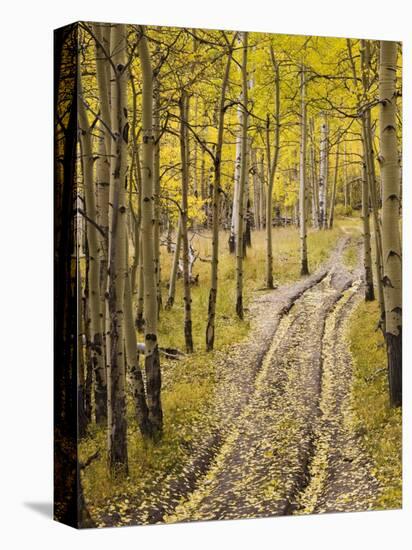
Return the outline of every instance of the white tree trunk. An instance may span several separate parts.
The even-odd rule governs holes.
[[[236,312],[239,318],[243,320],[243,266],[244,248],[243,243],[244,237],[243,233],[244,229],[245,205],[244,197],[248,166],[248,156],[247,152],[248,144],[248,113],[247,109],[248,95],[247,64],[248,38],[248,33],[244,32],[242,36],[243,53],[241,70],[242,76],[242,100],[241,133],[241,155],[239,186],[237,201],[237,216],[236,239]]]
[[[150,58],[150,54],[145,34],[145,28],[141,27],[141,35],[139,43],[139,52],[142,74],[142,223],[141,227],[144,289],[145,370],[146,374],[147,399],[153,439],[157,440],[161,437],[163,426],[163,417],[161,403],[161,376],[157,335],[157,313],[158,309],[157,294],[157,280],[155,266],[154,231],[153,229],[155,184],[154,179],[154,154],[155,140],[153,120],[153,76]]]
[[[399,227],[400,193],[400,172],[397,133],[396,98],[396,80],[397,44],[393,42],[381,41],[379,82],[380,116],[380,137],[381,141],[380,160],[382,183],[382,238],[384,267],[384,276],[383,280],[385,301],[385,332],[387,349],[390,398],[392,406],[400,406],[402,402],[402,254]]]
[[[300,153],[300,176],[299,199],[299,212],[300,246],[300,257],[301,267],[300,272],[301,276],[308,275],[309,273],[307,251],[307,237],[306,218],[307,220],[306,207],[307,200],[306,193],[306,151],[307,131],[306,114],[305,79],[305,69],[302,65],[301,74],[301,130]]]

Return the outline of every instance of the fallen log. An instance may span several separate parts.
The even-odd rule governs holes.
[[[186,356],[186,354],[180,350],[176,348],[172,348],[168,347],[167,348],[161,347],[159,347],[159,353],[160,353],[166,357],[166,358],[174,360],[180,360],[181,358]],[[138,353],[140,353],[144,354],[145,352],[145,344],[143,343],[137,343],[137,349]]]

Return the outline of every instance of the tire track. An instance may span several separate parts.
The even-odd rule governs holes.
[[[352,363],[346,334],[348,318],[361,298],[360,284],[356,282],[346,294],[345,298],[338,304],[326,322],[323,346],[322,392],[319,406],[321,412],[315,430],[313,455],[308,470],[308,482],[297,497],[297,514],[352,511],[361,511],[373,509],[375,500],[379,493],[379,484],[371,473],[372,468],[357,436],[353,432],[353,424],[350,397],[352,374]]]
[[[230,436],[232,428],[249,403],[257,377],[262,368],[265,357],[272,344],[281,322],[293,307],[297,300],[323,281],[333,269],[350,239],[346,237],[340,240],[327,262],[311,275],[294,283],[283,286],[270,293],[259,296],[251,305],[251,314],[252,326],[250,335],[246,340],[224,352],[217,352],[215,356],[216,372],[216,393],[210,412],[216,419],[209,435],[193,442],[193,455],[181,473],[170,471],[159,483],[154,494],[150,494],[150,500],[135,499],[136,505],[129,523],[160,523],[172,517],[180,502],[187,500],[200,484],[213,466],[223,444]]]
[[[254,390],[242,412],[232,425],[210,468],[188,498],[183,498],[174,512],[165,517],[165,521],[180,521],[240,518],[290,514],[295,512],[332,511],[334,502],[340,498],[347,501],[346,486],[336,488],[325,501],[324,509],[320,505],[320,494],[325,494],[325,486],[318,492],[315,505],[310,509],[308,502],[313,502],[314,487],[319,484],[320,475],[315,466],[322,454],[320,430],[328,431],[330,422],[324,412],[326,398],[332,404],[339,396],[340,402],[335,407],[335,423],[338,427],[344,420],[340,410],[347,401],[350,379],[350,357],[340,361],[344,356],[341,348],[345,345],[340,331],[334,333],[334,327],[341,327],[344,319],[348,316],[353,299],[358,293],[360,282],[355,282],[343,266],[338,262],[332,266],[324,277],[304,291],[281,318],[271,344],[263,359],[254,383]],[[339,361],[340,369],[332,378],[339,384],[342,375],[346,381],[339,393],[330,394],[332,368],[335,361]],[[368,472],[364,470],[353,479],[369,480]],[[363,510],[370,496],[370,490],[367,497],[358,501]],[[368,487],[374,492],[376,487],[365,482],[359,494]],[[334,480],[334,470],[329,468],[327,476]],[[329,442],[338,434],[330,429]],[[330,461],[330,466],[337,463],[335,459]]]
[[[349,273],[340,260],[350,237],[341,240],[327,263],[311,276],[258,297],[251,305],[251,333],[243,342],[215,355],[215,395],[206,414],[209,420],[207,431],[201,419],[193,431],[199,436],[191,442],[192,454],[182,471],[169,470],[150,492],[127,495],[129,503],[127,512],[111,513],[101,519],[101,524],[139,524],[217,519],[230,519],[355,509],[353,503],[357,497],[359,505],[356,509],[367,509],[376,487],[370,477],[368,465],[362,458],[362,468],[356,473],[357,460],[350,469],[350,449],[358,451],[357,442],[351,439],[348,400],[351,372],[351,362],[343,336],[346,320],[359,295],[359,273]],[[348,488],[348,476],[352,476],[360,490]],[[118,495],[119,507],[126,496]]]

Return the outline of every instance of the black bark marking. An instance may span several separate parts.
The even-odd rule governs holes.
[[[391,281],[387,275],[385,275],[382,280],[382,283],[384,287],[389,287],[394,288],[394,287]]]

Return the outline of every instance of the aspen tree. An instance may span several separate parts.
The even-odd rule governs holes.
[[[363,154],[363,163],[361,185],[362,183],[362,216],[363,238],[363,252],[365,287],[365,301],[372,301],[375,299],[373,282],[372,259],[370,239],[370,213],[369,209],[370,189],[370,161],[369,157],[370,153],[368,145],[369,133],[367,126],[367,114],[368,110],[365,111],[365,105],[367,102],[367,93],[368,87],[365,56],[366,54],[365,41],[361,39],[360,46],[361,68],[361,79],[363,91],[359,87],[355,61],[353,56],[352,49],[351,40],[347,39],[347,46],[352,69],[353,81],[358,103],[358,108],[361,112],[361,123]]]
[[[92,402],[95,376],[92,356],[92,352],[90,344],[91,340],[90,331],[90,317],[89,313],[90,309],[88,302],[88,298],[90,294],[89,289],[89,267],[90,263],[88,250],[86,245],[85,258],[85,273],[79,282],[80,285],[84,279],[84,288],[81,297],[82,306],[81,309],[81,319],[79,322],[81,326],[81,331],[86,344],[84,347],[84,354],[86,374],[85,379],[85,413],[89,422],[91,422],[95,407]],[[81,258],[81,240],[77,239],[78,258]]]
[[[153,77],[153,117],[154,143],[153,179],[154,181],[154,258],[156,281],[156,289],[158,309],[157,315],[159,316],[160,310],[162,306],[161,279],[160,254],[160,104],[158,75]]]
[[[157,334],[157,303],[154,241],[153,234],[154,206],[154,183],[153,179],[155,138],[153,124],[153,76],[150,58],[150,54],[144,27],[140,27],[139,53],[142,75],[142,217],[141,223],[144,296],[145,365],[147,396],[149,418],[152,428],[152,438],[156,441],[161,437],[163,426],[163,417],[161,403],[161,376]]]
[[[339,153],[340,141],[338,136],[337,145],[336,143],[335,164],[334,177],[331,196],[330,203],[330,207],[328,224],[328,228],[331,229],[333,228],[334,217],[334,213],[336,198],[337,186],[339,170]]]
[[[261,230],[260,206],[261,190],[260,188],[262,184],[259,177],[258,173],[257,160],[256,149],[252,147],[250,153],[252,170],[253,172],[253,206],[254,226],[256,230]]]
[[[345,141],[344,146],[344,156],[343,169],[344,173],[343,186],[344,200],[345,214],[347,213],[348,205],[349,205],[348,200],[348,179],[347,158],[347,146]]]
[[[313,220],[313,226],[317,229],[319,229],[319,194],[318,181],[317,166],[315,132],[315,128],[314,119],[312,116],[309,121],[310,143],[310,171],[312,180],[313,206],[312,218]]]
[[[382,320],[384,319],[385,313],[383,286],[382,282],[383,276],[382,243],[381,231],[376,194],[376,178],[375,171],[374,154],[372,142],[371,111],[369,107],[363,110],[362,119],[362,135],[364,154],[366,166],[366,175],[368,183],[370,203],[374,230],[375,250],[376,284]],[[368,102],[368,93],[370,85],[370,49],[368,41],[360,40],[361,67],[363,94],[361,100],[366,105]]]
[[[125,377],[124,334],[124,292],[126,269],[126,181],[128,132],[126,87],[127,83],[126,52],[126,26],[118,24],[111,29],[111,42],[110,46],[112,63],[111,92],[111,126],[113,135],[111,153],[111,173],[110,184],[111,214],[109,218],[109,246],[108,291],[107,295],[109,316],[109,350],[108,373],[108,460],[111,471],[127,473],[128,469]]]
[[[234,254],[236,250],[236,237],[238,233],[238,226],[239,214],[238,210],[239,206],[239,190],[241,170],[241,158],[242,140],[241,136],[242,122],[241,124],[242,116],[241,96],[237,109],[237,116],[240,130],[236,134],[236,146],[234,174],[234,178],[232,207],[231,224],[228,245],[230,254]]]
[[[301,99],[301,129],[300,152],[300,175],[299,198],[299,218],[300,240],[300,259],[301,265],[300,274],[303,276],[309,274],[307,251],[307,237],[306,218],[307,220],[306,209],[307,200],[306,193],[306,153],[307,131],[306,114],[307,110],[306,106],[305,87],[306,83],[305,72],[305,67],[301,66],[301,81],[300,85]]]
[[[279,64],[275,56],[274,50],[271,44],[270,50],[271,60],[274,73],[274,89],[275,111],[274,115],[275,119],[274,132],[274,149],[272,158],[270,149],[269,126],[269,117],[268,115],[266,127],[267,131],[267,145],[266,149],[268,172],[268,182],[266,200],[266,214],[265,218],[266,236],[266,286],[270,289],[274,288],[273,273],[273,256],[272,233],[272,212],[273,190],[279,155],[280,143],[280,79]]]
[[[266,205],[265,190],[265,176],[264,157],[264,153],[262,153],[259,160],[258,167],[259,173],[258,171],[258,175],[260,182],[259,191],[259,214],[260,224],[262,229],[266,227],[265,218],[265,209]]]
[[[221,160],[223,141],[225,110],[225,102],[232,56],[233,47],[236,35],[228,46],[227,59],[221,87],[218,112],[218,138],[214,154],[213,167],[213,184],[212,207],[212,251],[211,274],[211,285],[209,294],[208,317],[206,332],[206,347],[207,351],[212,351],[214,346],[215,330],[216,305],[218,286],[218,266],[219,244],[219,224],[221,168]]]
[[[136,327],[139,332],[144,332],[144,288],[143,265],[142,238],[141,231],[140,233],[139,257],[138,270],[138,280],[136,300],[136,322],[135,320]]]
[[[318,185],[319,193],[319,229],[325,229],[326,227],[327,216],[326,205],[326,194],[328,175],[328,124],[326,115],[323,115],[323,119],[320,130],[321,134],[320,143],[320,163],[319,186]]]
[[[247,60],[248,38],[248,32],[243,32],[241,38],[243,47],[242,52],[242,63],[241,67],[242,85],[242,105],[241,128],[241,148],[240,157],[241,155],[239,186],[237,200],[237,218],[236,251],[236,312],[239,318],[243,320],[243,268],[244,246],[244,237],[243,233],[244,229],[245,203],[244,197],[248,166],[248,157],[247,153],[248,139],[248,105],[247,107],[248,97]]]
[[[84,188],[85,208],[88,221],[86,227],[87,235],[89,267],[87,276],[89,293],[88,300],[90,319],[91,354],[95,379],[95,405],[96,423],[105,425],[107,418],[107,384],[103,345],[103,325],[101,315],[100,288],[100,270],[99,261],[100,257],[96,202],[96,192],[93,177],[93,165],[94,161],[92,144],[91,131],[83,98],[81,76],[79,71],[78,84],[78,112]]]
[[[385,315],[385,311],[383,289],[383,270],[382,245],[381,224],[380,224],[376,191],[376,177],[375,170],[373,149],[371,139],[372,141],[370,118],[370,111],[368,110],[364,116],[363,138],[366,172],[366,176],[368,187],[368,191],[374,231],[375,251],[376,286],[378,293],[378,297],[381,314],[381,320],[383,320]]]
[[[124,301],[125,317],[125,345],[127,368],[132,385],[132,391],[137,421],[143,438],[151,436],[151,428],[148,416],[148,411],[145,392],[144,383],[139,363],[139,356],[137,350],[137,342],[133,319],[132,297],[131,286],[131,272],[127,269],[126,273]],[[128,263],[128,245],[126,241],[126,266]]]
[[[252,243],[251,234],[252,236],[251,227],[252,213],[251,209],[250,190],[250,179],[248,174],[245,181],[244,196],[244,223],[243,242],[244,258],[246,255],[246,248],[252,248]],[[248,138],[247,153],[248,160],[250,155],[249,155],[248,151],[250,147],[250,141]],[[249,171],[249,169],[246,170]]]
[[[112,139],[110,133],[111,124],[110,103],[110,81],[111,77],[110,54],[110,24],[94,24],[92,27],[95,38],[96,77],[98,89],[100,116],[99,130],[101,134],[98,139],[98,147],[96,165],[97,207],[98,223],[102,231],[100,237],[100,259],[100,313],[102,321],[105,366],[108,362],[107,352],[108,348],[107,341],[107,333],[109,329],[109,320],[105,295],[107,287],[109,223],[110,164],[111,144]],[[103,421],[106,421],[106,414]]]
[[[132,145],[132,160],[130,169],[129,202],[130,209],[134,222],[134,255],[131,273],[131,287],[132,297],[135,295],[136,291],[140,257],[140,234],[141,212],[141,167],[139,149],[136,132],[137,132],[137,93],[135,83],[135,78],[130,73],[130,80],[132,91],[132,102],[133,108],[131,129]],[[134,182],[138,199],[136,213],[133,204],[133,196],[134,186]]]
[[[365,288],[365,301],[371,301],[375,300],[374,291],[372,267],[370,226],[369,205],[369,189],[367,177],[366,161],[365,157],[363,161],[362,182],[362,216],[363,238],[363,256],[364,266]]]
[[[178,227],[176,233],[176,240],[170,276],[168,288],[168,297],[166,305],[166,309],[171,309],[174,303],[175,297],[176,282],[181,249],[182,237],[182,226],[181,217],[179,217]]]
[[[180,217],[183,251],[183,275],[184,297],[184,330],[186,349],[186,353],[193,353],[192,325],[191,308],[191,294],[190,283],[189,260],[188,218],[188,189],[189,185],[188,162],[187,154],[188,152],[188,132],[187,127],[188,123],[189,103],[189,97],[184,89],[180,99],[180,141],[181,163],[182,187],[182,204]]]
[[[193,149],[194,147],[193,160],[193,193],[196,198],[199,196],[198,173],[198,144],[195,139]],[[196,128],[198,121],[198,110],[199,98],[196,93],[194,104],[194,114],[193,116],[194,120],[194,124]],[[197,41],[194,43],[197,44]]]
[[[319,194],[317,177],[316,170],[315,150],[314,143],[313,133],[311,131],[310,149],[309,147],[310,157],[310,176],[311,180],[312,200],[312,224],[314,228],[319,229]],[[313,123],[313,118],[310,124]]]
[[[86,409],[86,396],[85,367],[83,343],[84,328],[84,324],[82,308],[82,291],[80,265],[79,255],[77,255],[76,269],[77,303],[78,318],[77,329],[77,356],[76,360],[77,366],[77,386],[78,430],[79,439],[85,436],[87,432],[87,427],[90,421],[90,417],[88,417]]]
[[[370,120],[370,108],[366,106],[368,102],[368,93],[370,85],[370,77],[369,73],[370,59],[370,50],[368,41],[360,40],[360,47],[362,93],[359,91],[359,105],[363,107],[362,112],[362,138],[364,161],[366,173],[365,175],[368,188],[368,216],[370,219],[370,210],[372,210],[373,217],[375,242],[376,274],[378,294],[382,315],[384,311],[383,296],[383,290],[381,281],[382,277],[381,262],[380,258],[381,250],[380,226],[378,220],[378,216],[377,209],[374,208],[375,188],[374,164],[373,153],[371,144],[372,140],[372,136]],[[371,274],[371,281],[366,285],[373,285],[372,259],[371,257],[369,269]],[[373,289],[373,299],[375,298]]]
[[[400,192],[400,172],[398,150],[396,105],[397,47],[396,42],[381,41],[380,48],[379,89],[380,111],[380,163],[382,182],[382,228],[383,268],[384,272],[383,283],[385,302],[385,336],[387,349],[390,401],[392,406],[401,406],[402,402],[402,256],[399,226]]]

